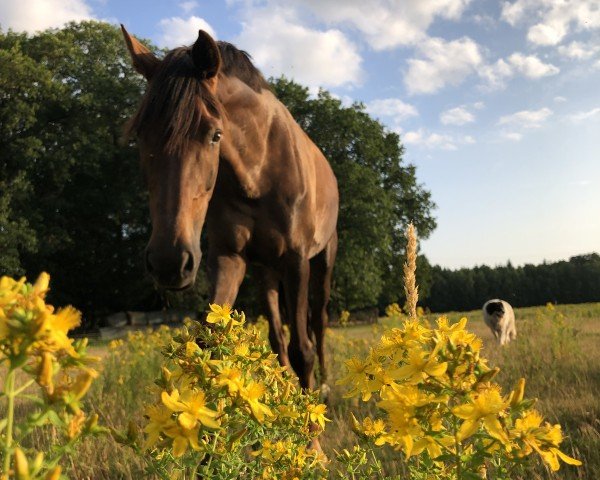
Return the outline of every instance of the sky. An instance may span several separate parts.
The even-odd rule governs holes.
[[[565,259],[573,255],[600,251],[600,0],[195,0],[187,1],[115,0],[2,0],[0,7],[0,28],[33,32],[88,18],[124,24],[132,34],[166,48],[192,44],[200,28],[249,52],[265,76],[287,76],[317,92],[321,86],[349,105],[358,100],[390,130],[399,133],[406,150],[404,161],[416,164],[418,181],[433,194],[438,228],[420,247],[431,263],[450,268],[505,264],[510,261],[515,265]]]

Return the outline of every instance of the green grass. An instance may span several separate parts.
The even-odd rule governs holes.
[[[516,309],[518,339],[504,348],[498,347],[478,312],[451,312],[446,315],[455,321],[464,316],[469,318],[468,328],[484,340],[484,355],[492,365],[502,368],[497,380],[508,391],[521,376],[527,379],[526,396],[540,399],[537,407],[550,422],[562,424],[566,438],[562,450],[583,461],[584,465],[578,468],[563,465],[557,474],[552,474],[543,465],[536,465],[519,479],[600,479],[600,348],[600,304],[590,304],[557,306],[553,312],[544,307]],[[89,393],[89,407],[101,413],[101,422],[111,427],[125,429],[130,422],[141,420],[144,403],[150,400],[150,388],[160,366],[159,348],[148,344],[136,354],[137,343],[133,342],[130,353],[120,360],[109,355],[105,345],[95,345],[93,350],[103,358],[103,372]],[[352,410],[358,418],[375,411],[372,404],[359,404],[357,400],[343,398],[344,389],[334,384],[344,373],[343,361],[354,355],[364,355],[385,329],[393,326],[395,321],[383,318],[378,325],[359,325],[332,329],[328,334],[329,366],[331,391],[328,416],[332,419],[320,441],[329,459],[332,473],[337,469],[334,451],[353,446],[357,441],[347,421]],[[82,444],[79,453],[71,459],[66,472],[72,479],[137,479],[142,477],[144,464],[126,447],[120,445],[109,437],[91,439]],[[402,476],[406,470],[400,454],[389,449],[377,449],[376,454],[383,463],[387,474]],[[434,320],[438,315],[429,315],[428,320]]]

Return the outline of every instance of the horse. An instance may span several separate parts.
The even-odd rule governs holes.
[[[146,268],[159,287],[174,290],[186,289],[194,283],[201,259],[200,236],[205,224],[208,243],[207,264],[211,290],[210,303],[233,305],[249,265],[258,265],[262,280],[262,294],[268,308],[270,343],[281,364],[293,368],[303,389],[315,389],[315,343],[319,364],[322,388],[326,388],[327,372],[324,348],[324,339],[332,275],[337,249],[337,222],[339,203],[337,181],[329,162],[276,97],[248,54],[229,43],[215,40],[201,29],[193,46],[172,49],[161,60],[120,25],[135,70],[147,79],[147,88],[138,109],[126,126],[126,134],[137,139],[142,169],[148,189],[152,231],[145,253]],[[286,346],[280,310],[285,310],[290,324],[290,341]],[[285,303],[280,306],[279,289],[281,284]]]

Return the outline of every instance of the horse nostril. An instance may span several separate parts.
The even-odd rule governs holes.
[[[183,260],[182,265],[183,263],[182,273],[192,273],[194,269],[194,259],[193,255],[189,252],[184,252],[183,255]]]

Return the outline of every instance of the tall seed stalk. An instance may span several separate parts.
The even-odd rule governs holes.
[[[417,248],[417,239],[414,225],[410,223],[406,232],[407,243],[406,252],[406,261],[403,266],[404,278],[404,288],[406,297],[405,310],[411,319],[417,317],[416,309],[418,298],[418,287],[416,284],[416,278],[415,274],[416,270]]]

